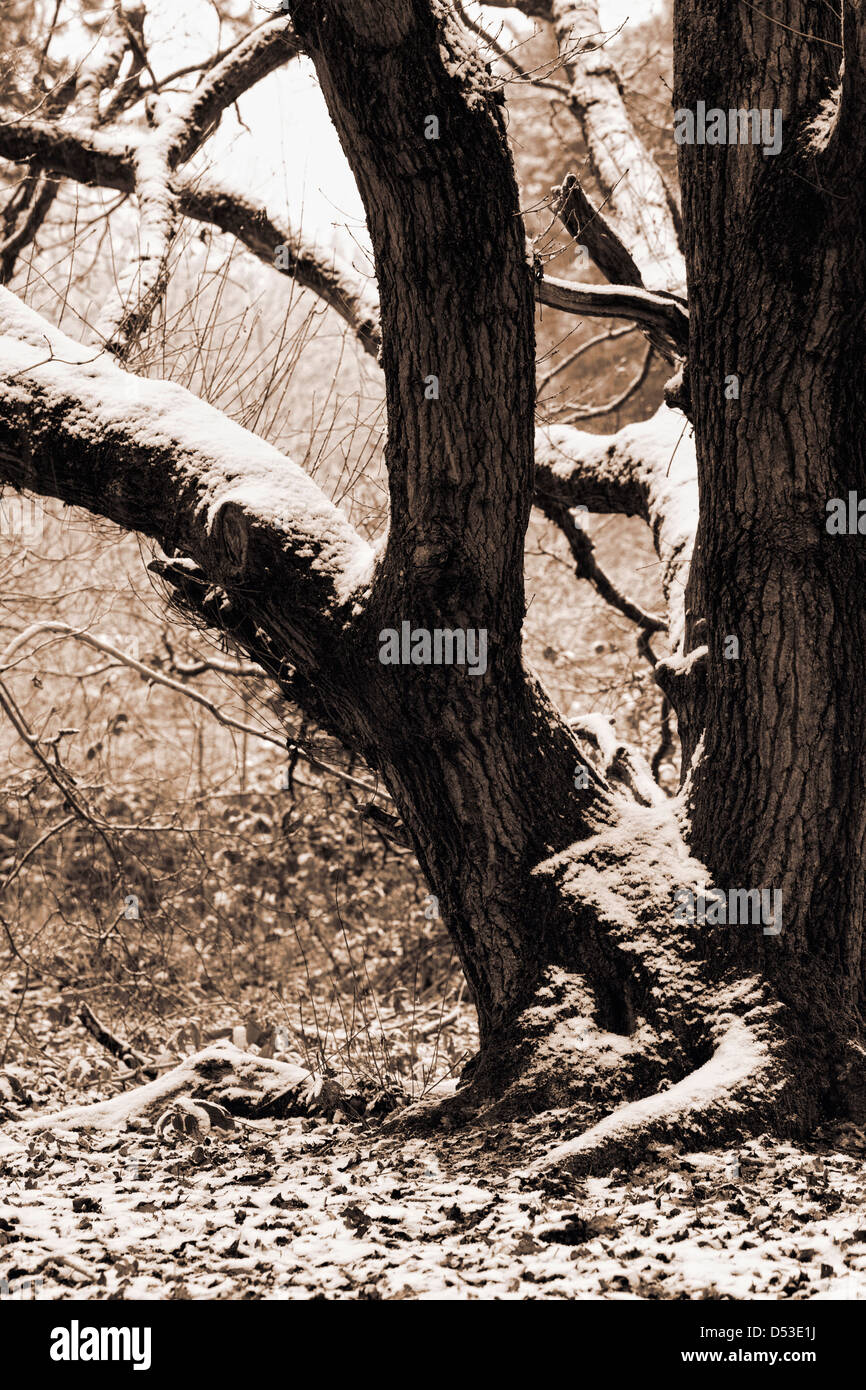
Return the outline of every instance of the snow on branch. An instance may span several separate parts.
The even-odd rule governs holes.
[[[566,425],[541,426],[536,432],[536,504],[543,510],[583,506],[594,512],[639,515],[650,525],[662,569],[662,582],[669,609],[669,629],[672,648],[677,650],[682,642],[684,622],[684,597],[698,517],[698,496],[694,441],[686,419],[678,412],[663,405],[652,419],[628,426],[612,435],[591,434]]]
[[[582,129],[593,174],[604,197],[607,214],[640,271],[643,282],[650,290],[683,292],[686,278],[684,261],[678,243],[671,201],[657,164],[636,133],[626,107],[622,82],[607,44],[612,35],[605,33],[600,22],[598,0],[550,0],[550,14],[570,84],[570,107]]]
[[[671,295],[620,285],[597,285],[572,282],[545,275],[537,281],[536,295],[539,301],[553,308],[589,317],[618,317],[632,320],[648,330],[658,339],[659,350],[671,361],[686,355],[688,346],[688,311],[681,300]]]
[[[330,670],[350,616],[352,600],[371,577],[373,552],[305,472],[279,451],[174,383],[136,377],[123,371],[107,353],[95,353],[60,332],[5,289],[0,289],[0,481],[74,504],[157,540],[168,553],[191,557],[212,583],[221,586],[267,632],[278,633],[281,647],[309,681],[324,662]]]
[[[156,128],[142,139],[133,157],[134,186],[140,209],[139,250],[119,276],[116,289],[97,324],[97,337],[121,359],[126,358],[164,295],[168,279],[168,257],[177,231],[180,210],[171,177],[179,165],[190,158],[217,125],[224,110],[265,76],[299,52],[290,21],[285,17],[269,22],[251,34],[210,71],[180,106],[156,121]]]
[[[314,238],[289,224],[285,214],[272,212],[266,205],[242,192],[228,188],[208,174],[179,182],[178,195],[182,214],[234,236],[258,259],[316,294],[338,313],[354,332],[363,348],[374,357],[378,354],[380,343],[378,296],[374,279],[358,271],[332,248],[319,246]]]
[[[172,163],[181,163],[189,159],[212,132],[225,110],[261,80],[299,54],[301,50],[289,18],[285,15],[267,22],[247,36],[204,76],[196,88],[164,122],[171,133],[173,149]]]
[[[841,87],[827,103],[829,121],[817,121],[815,129],[816,147],[825,149],[825,162],[844,170],[850,166],[852,160],[859,162],[859,153],[866,116],[866,0],[842,0],[841,14],[843,59],[841,70]]]
[[[170,185],[181,215],[215,227],[241,241],[261,261],[322,297],[351,326],[365,350],[375,356],[379,348],[379,311],[375,284],[329,247],[320,248],[314,239],[291,225],[283,213],[273,213],[263,201],[228,186],[211,174],[176,172]],[[135,190],[135,167],[141,136],[135,132],[99,132],[79,124],[62,126],[42,119],[22,118],[9,111],[0,113],[0,157],[29,164],[32,169],[127,193]]]

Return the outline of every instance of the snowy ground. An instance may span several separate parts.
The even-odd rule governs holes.
[[[851,1126],[805,1149],[757,1140],[740,1149],[740,1177],[729,1177],[730,1154],[656,1152],[634,1171],[586,1181],[556,1176],[539,1181],[521,1176],[529,1159],[568,1134],[565,1114],[521,1126],[406,1140],[362,1124],[296,1120],[239,1122],[233,1132],[165,1143],[145,1121],[121,1133],[35,1133],[0,1154],[0,1271],[14,1293],[34,1274],[43,1280],[37,1296],[50,1299],[146,1298],[515,1299],[602,1297],[616,1299],[858,1299],[866,1294],[866,1214],[862,1206],[866,1137]],[[6,1124],[3,1136],[22,1133]]]

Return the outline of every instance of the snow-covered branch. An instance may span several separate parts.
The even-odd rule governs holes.
[[[652,419],[628,426],[612,435],[594,435],[566,425],[540,427],[536,433],[536,503],[543,509],[586,506],[592,512],[640,515],[652,529],[655,547],[662,566],[662,585],[668,603],[671,649],[678,650],[683,640],[685,591],[698,517],[697,475],[693,437],[685,417],[663,405]]]
[[[678,244],[670,200],[657,164],[635,132],[625,104],[622,81],[608,49],[599,16],[598,0],[550,0],[550,13],[570,84],[570,106],[582,129],[593,173],[605,200],[606,213],[635,262],[647,289],[685,292],[685,266]]]
[[[179,165],[191,157],[218,123],[224,110],[265,76],[299,52],[290,21],[285,17],[269,22],[251,34],[205,76],[193,92],[174,109],[157,120],[155,129],[144,136],[133,154],[134,187],[141,211],[138,250],[119,277],[116,289],[97,325],[97,337],[121,359],[127,357],[165,293],[168,279],[168,257],[179,225],[180,207],[171,177]]]
[[[251,624],[273,638],[311,689],[328,670],[331,691],[340,680],[339,651],[359,593],[371,578],[373,553],[311,479],[285,455],[175,384],[128,375],[110,357],[73,341],[5,290],[0,290],[0,478],[6,483],[81,506],[124,527],[156,539],[167,553],[190,557],[213,585],[239,600]]]
[[[179,171],[172,176],[170,186],[181,215],[214,226],[241,241],[261,261],[322,297],[352,328],[365,350],[375,356],[379,349],[378,304],[375,284],[330,248],[319,247],[314,239],[292,226],[284,214],[272,211],[262,200],[230,187],[214,175]],[[0,113],[0,157],[28,162],[31,168],[73,180],[123,192],[133,192],[136,185],[134,167],[142,138],[135,132],[101,132],[77,123],[61,125],[38,118],[20,118],[13,112]]]
[[[247,36],[224,58],[208,71],[195,89],[163,122],[172,134],[172,165],[187,161],[212,132],[225,110],[265,77],[299,54],[300,50],[290,19],[285,15],[267,22]]]
[[[685,355],[688,345],[688,312],[681,300],[671,295],[636,288],[626,285],[598,285],[572,282],[545,275],[537,283],[537,297],[540,302],[554,308],[588,317],[617,317],[630,319],[652,332],[658,340],[659,349],[671,360]]]

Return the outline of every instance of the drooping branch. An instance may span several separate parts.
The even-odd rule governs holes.
[[[622,592],[619,588],[601,568],[596,558],[592,540],[579,524],[571,508],[561,504],[556,504],[542,494],[539,496],[540,508],[548,518],[558,526],[568,542],[574,562],[576,576],[592,583],[601,597],[611,606],[635,623],[647,634],[666,630],[666,622],[657,615],[648,612]]]
[[[0,293],[0,472],[3,482],[81,506],[126,528],[156,539],[167,553],[189,557],[229,598],[236,597],[252,629],[261,628],[294,667],[295,695],[300,690],[312,715],[351,744],[353,739],[344,688],[351,666],[341,655],[358,593],[370,580],[373,552],[302,470],[277,450],[175,384],[130,376],[108,357],[76,343],[3,289]]]
[[[244,193],[231,189],[208,175],[181,179],[178,183],[178,196],[181,213],[236,237],[258,259],[319,296],[337,312],[354,332],[365,351],[376,357],[380,348],[379,309],[375,283],[371,276],[363,274],[332,248],[319,246],[314,237],[289,224],[286,213],[274,213],[262,202]]]
[[[283,751],[287,745],[285,740],[267,729],[248,724],[227,714],[212,701],[180,680],[173,679],[154,667],[147,665],[102,637],[59,621],[45,620],[31,625],[12,640],[0,655],[0,676],[4,675],[12,663],[12,657],[17,655],[34,637],[50,634],[57,640],[69,639],[80,642],[132,670],[152,685],[159,685],[195,703],[207,711],[213,719],[224,727],[270,744]],[[327,764],[296,743],[297,756],[317,769],[373,797],[381,795],[379,789]],[[244,668],[209,660],[181,666],[181,675],[198,674],[206,670],[218,670],[237,675],[266,674],[259,666]]]

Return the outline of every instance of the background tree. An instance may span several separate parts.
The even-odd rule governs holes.
[[[148,84],[122,67],[89,113],[75,77],[66,115],[9,112],[0,129],[0,155],[26,164],[29,178],[75,179],[137,196],[141,246],[85,345],[3,291],[0,425],[3,477],[12,484],[83,507],[160,543],[158,569],[184,610],[228,633],[285,694],[384,780],[454,940],[478,1010],[481,1050],[451,1110],[571,1104],[578,1133],[557,1157],[583,1169],[605,1164],[651,1134],[722,1135],[769,1124],[787,1132],[829,1114],[863,1114],[863,890],[855,540],[829,536],[824,504],[861,480],[853,365],[861,349],[856,115],[862,70],[863,8],[788,1],[776,19],[716,0],[684,0],[675,8],[675,106],[766,107],[783,111],[784,152],[768,159],[757,146],[681,147],[682,241],[690,297],[685,309],[679,211],[656,163],[636,137],[593,3],[525,5],[554,29],[562,63],[542,77],[580,120],[594,181],[592,200],[572,172],[555,190],[554,211],[612,284],[557,278],[526,238],[506,128],[502,84],[485,63],[478,24],[445,0],[293,0],[289,17],[266,21],[212,64],[189,94],[162,103],[147,91],[147,124],[116,117]],[[184,216],[229,230],[265,260],[289,245],[280,268],[328,299],[382,364],[387,404],[388,532],[371,545],[290,459],[179,388],[122,371],[167,289],[172,249]],[[659,686],[677,714],[683,747],[683,794],[670,800],[639,755],[596,718],[566,721],[522,658],[524,543],[533,502],[561,527],[579,570],[638,625]],[[366,209],[378,294],[333,256],[325,258],[253,200],[189,169],[193,155],[237,96],[300,50],[311,58]],[[558,310],[636,323],[672,373],[667,403],[649,420],[604,437],[535,418],[535,302]],[[662,618],[642,610],[600,572],[574,508],[639,515],[652,527],[669,612]],[[782,935],[677,920],[676,891],[701,884],[783,890]],[[487,631],[488,669],[381,664],[379,634],[402,624]],[[118,7],[120,36],[136,52],[128,6]],[[731,372],[743,386],[735,401],[724,390]],[[661,660],[649,644],[657,632],[669,643]]]

